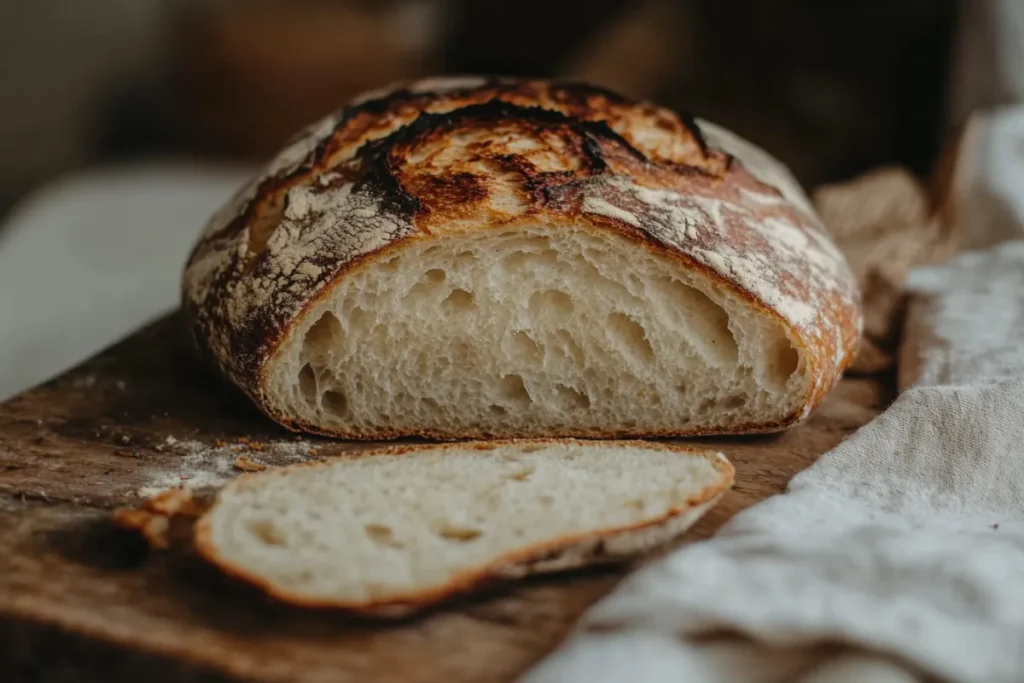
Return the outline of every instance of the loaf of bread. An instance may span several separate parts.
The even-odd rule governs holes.
[[[197,341],[218,369],[272,418],[288,427],[350,438],[558,436],[598,437],[776,432],[809,416],[854,357],[861,321],[855,280],[798,186],[779,161],[719,127],[590,87],[529,81],[462,78],[421,81],[366,95],[303,133],[211,220],[190,256],[184,276],[184,307]]]
[[[635,558],[678,537],[709,509],[732,484],[733,468],[720,454],[660,444],[561,440],[474,442],[433,446],[405,446],[240,476],[203,503],[178,490],[158,497],[141,509],[121,511],[116,517],[121,525],[140,530],[156,547],[167,547],[171,517],[191,525],[191,534],[182,534],[206,560],[281,600],[297,605],[330,607],[377,615],[403,615],[490,582]]]

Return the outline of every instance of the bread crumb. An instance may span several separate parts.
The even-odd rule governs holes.
[[[253,472],[262,471],[267,469],[266,465],[262,464],[244,456],[238,456],[234,462],[234,467],[239,470],[247,472]]]

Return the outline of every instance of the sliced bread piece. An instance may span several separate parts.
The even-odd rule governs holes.
[[[339,608],[363,613],[392,616],[410,613],[492,580],[508,579],[633,558],[679,536],[707,511],[732,484],[734,469],[721,454],[678,446],[637,442],[557,441],[515,441],[400,447],[314,464],[298,465],[239,477],[224,487],[193,529],[196,548],[205,559],[285,602],[303,606]]]

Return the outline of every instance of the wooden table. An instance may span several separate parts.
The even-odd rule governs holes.
[[[170,315],[67,374],[0,406],[0,670],[5,681],[100,681],[104,683],[182,681],[269,681],[293,683],[377,681],[449,683],[512,681],[557,645],[580,614],[622,579],[625,568],[534,580],[491,595],[454,604],[425,616],[390,625],[361,622],[330,612],[301,611],[277,605],[202,568],[147,548],[137,538],[111,525],[111,509],[138,501],[139,490],[182,477],[231,476],[233,452],[272,463],[303,457],[324,458],[359,446],[340,442],[299,440],[268,422],[230,389],[211,379],[192,357],[178,318]],[[732,515],[769,495],[782,491],[789,478],[879,412],[891,396],[877,379],[845,379],[808,423],[780,436],[711,440],[737,467],[737,486],[682,542],[707,537]],[[199,443],[214,447],[215,458],[194,456]]]

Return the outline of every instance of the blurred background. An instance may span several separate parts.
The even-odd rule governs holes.
[[[881,163],[899,161],[922,173],[929,168],[948,124],[946,104],[958,8],[957,0],[472,0],[6,0],[0,10],[0,93],[0,197],[7,205],[29,189],[68,170],[116,159],[173,155],[228,162],[261,160],[303,124],[333,109],[358,91],[397,79],[441,72],[578,77],[716,120],[759,143],[789,163],[803,182],[811,185],[848,176]]]
[[[808,189],[893,163],[925,177],[970,110],[1024,98],[1024,0],[320,0],[0,0],[0,301],[0,399],[81,359],[177,302],[179,273],[189,246],[209,214],[294,131],[339,106],[358,92],[396,80],[438,73],[480,73],[581,79],[718,121],[785,160]]]

